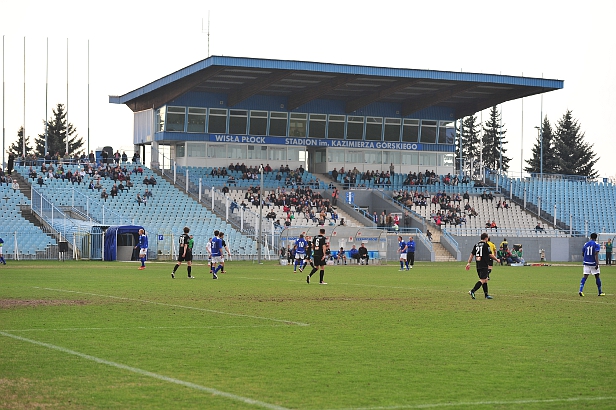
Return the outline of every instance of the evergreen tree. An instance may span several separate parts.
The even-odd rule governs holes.
[[[473,170],[471,170],[471,163],[475,169],[480,165],[480,124],[477,123],[477,117],[474,115],[464,118],[462,124],[462,129],[463,133],[462,138],[462,154],[465,164],[464,172],[469,172],[473,176]],[[458,151],[458,158],[459,156],[459,149]]]
[[[558,162],[557,158],[554,152],[554,134],[551,125],[548,120],[547,115],[543,121],[542,129],[543,141],[543,174],[550,174],[557,173],[558,166],[557,162]],[[529,160],[525,160],[529,167],[524,168],[525,172],[540,174],[541,172],[541,137],[538,135],[536,142],[532,149],[532,156]]]
[[[580,133],[580,126],[577,120],[573,119],[571,110],[568,110],[557,124],[554,140],[554,151],[557,162],[557,172],[566,175],[574,175],[585,176],[593,179],[597,177],[599,173],[593,168],[599,158],[593,151],[593,145],[584,141],[585,137],[585,133]]]
[[[482,158],[484,166],[493,170],[497,170],[502,167],[502,171],[507,171],[509,167],[508,163],[510,162],[511,158],[506,156],[507,149],[504,147],[507,143],[504,137],[506,130],[500,126],[500,115],[497,110],[496,106],[493,106],[490,112],[490,117],[485,123],[483,127],[484,134],[482,140],[483,144],[482,151]],[[502,158],[502,164],[500,163]]]
[[[18,140],[8,147],[7,153],[13,153],[16,158],[22,157],[23,149],[23,138],[24,130],[22,125],[17,134]],[[28,156],[33,153],[33,149],[30,143],[30,138],[28,135],[25,140],[25,155]]]
[[[67,133],[66,114],[63,104],[57,104],[57,106],[53,111],[52,116],[48,122],[47,139],[48,152],[53,156],[57,153],[63,156],[66,151],[66,139]],[[76,153],[80,153],[84,143],[83,139],[78,136],[73,124],[68,123],[68,153],[72,156]],[[45,156],[45,131],[35,139],[37,156]],[[45,121],[43,123],[45,127]]]

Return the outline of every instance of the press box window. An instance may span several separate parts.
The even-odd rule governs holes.
[[[354,116],[348,116],[347,129],[347,139],[354,140],[360,140],[363,138],[364,124],[364,117]]]
[[[204,108],[194,108],[188,107],[188,120],[187,131],[189,132],[204,133],[206,124],[207,110]]]
[[[266,160],[267,158],[267,146],[253,145],[248,145],[247,150],[248,150],[248,154],[247,159],[261,159]]]
[[[401,119],[397,118],[385,118],[384,139],[386,141],[400,141]]]
[[[168,106],[167,110],[166,131],[184,132],[185,119],[186,115],[186,107],[176,107]]]
[[[267,135],[267,118],[268,114],[267,111],[250,111],[250,117],[249,134],[252,135],[264,136]]]
[[[455,138],[455,126],[453,121],[439,121],[439,129],[438,142],[441,144],[454,144]]]
[[[436,143],[437,127],[437,121],[421,120],[421,143]]]
[[[344,127],[345,115],[329,115],[328,130],[327,137],[330,139],[344,139]]]
[[[419,120],[413,119],[403,119],[403,129],[402,140],[405,142],[418,142],[419,138]]]
[[[165,111],[166,113],[165,107],[162,107],[156,111],[156,132],[160,132],[164,131],[165,119]]]
[[[208,129],[208,133],[219,133],[226,134],[227,130],[227,109],[219,109],[209,108]]]
[[[229,134],[236,134],[245,135],[247,128],[247,121],[248,119],[246,110],[229,110]]]
[[[327,118],[325,114],[309,114],[309,125],[308,129],[309,137],[314,138],[326,138],[326,118]]]
[[[270,112],[269,136],[287,136],[287,129],[288,117],[287,113],[275,112]]]
[[[306,135],[307,118],[307,114],[299,113],[290,113],[289,137],[295,137],[304,138]]]
[[[366,117],[366,140],[379,141],[382,139],[383,123],[383,119],[375,117]]]

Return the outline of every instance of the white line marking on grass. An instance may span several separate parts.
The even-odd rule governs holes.
[[[278,319],[244,314],[225,312],[216,310],[180,305],[144,300],[122,297],[110,295],[106,295],[62,289],[46,288],[35,287],[33,288],[53,291],[87,295],[121,300],[138,302],[170,307],[194,310],[225,315],[249,318],[254,319],[271,321],[300,326],[309,326],[309,323],[296,322],[282,319]]]
[[[41,332],[50,331],[106,331],[129,330],[183,330],[206,329],[218,329],[249,328],[258,328],[265,327],[269,328],[276,327],[282,327],[283,325],[271,324],[273,325],[232,325],[210,326],[198,326],[176,327],[148,327],[144,326],[126,327],[98,327],[64,328],[49,328],[13,329],[7,329],[1,330],[7,332],[34,332],[43,331]]]
[[[106,365],[163,381],[173,383],[197,390],[203,391],[215,395],[224,397],[233,400],[269,409],[280,410],[288,410],[287,408],[236,395],[231,393],[224,392],[216,389],[203,386],[166,376],[155,373],[145,370],[114,362],[103,359],[58,346],[26,338],[0,331],[0,335],[22,341],[30,343],[72,355],[101,364]]]
[[[337,409],[331,409],[334,410],[391,410],[414,409],[419,409],[445,407],[464,406],[470,407],[479,406],[510,405],[532,404],[549,403],[583,402],[588,401],[592,401],[613,400],[615,397],[576,397],[574,398],[552,399],[529,399],[506,401],[490,401],[468,402],[459,402],[437,403],[428,404],[406,405],[393,406],[373,407],[364,407]]]

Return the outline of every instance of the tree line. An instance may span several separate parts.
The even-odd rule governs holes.
[[[573,116],[571,110],[567,110],[556,124],[554,131],[546,115],[543,120],[537,139],[532,149],[532,155],[530,159],[525,160],[527,166],[523,170],[532,174],[558,174],[584,176],[594,180],[599,175],[595,168],[597,162],[599,158],[593,150],[593,144],[588,143],[579,123]],[[501,121],[501,116],[495,105],[490,111],[488,120],[479,125],[476,115],[465,117],[462,122],[462,133],[457,129],[456,158],[460,158],[460,147],[464,161],[462,165],[464,171],[473,175],[478,175],[483,162],[483,167],[495,170],[508,171],[511,158],[506,155],[508,142],[505,137],[506,131]]]

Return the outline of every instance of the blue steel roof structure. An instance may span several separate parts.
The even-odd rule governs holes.
[[[562,80],[532,78],[490,74],[378,67],[295,61],[216,56],[211,56],[121,96],[109,96],[109,103],[125,104],[135,112],[162,106],[188,92],[202,92],[228,95],[226,105],[230,108],[255,95],[263,95],[287,98],[286,110],[291,111],[301,111],[301,106],[317,99],[326,99],[343,101],[349,114],[368,105],[381,102],[399,104],[401,117],[406,117],[429,107],[447,107],[455,112],[455,118],[460,118],[504,102],[564,88]]]

